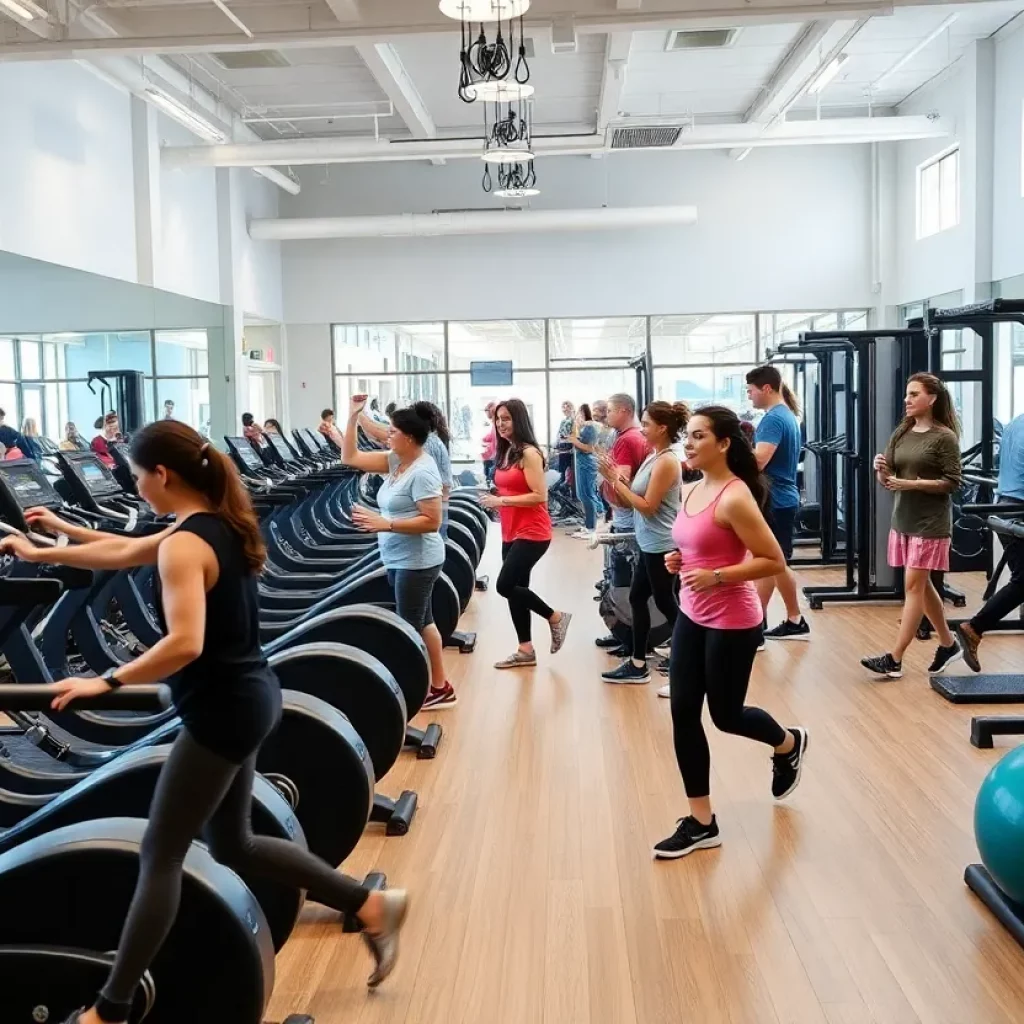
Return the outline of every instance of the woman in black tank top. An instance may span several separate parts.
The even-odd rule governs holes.
[[[140,493],[159,515],[174,514],[175,525],[152,537],[132,540],[72,526],[44,509],[27,514],[34,529],[63,533],[77,544],[62,548],[37,548],[23,536],[0,541],[0,550],[26,560],[96,569],[124,569],[156,563],[158,608],[165,637],[134,661],[100,677],[67,679],[55,684],[54,708],[125,685],[169,681],[183,726],[158,782],[142,847],[140,875],[112,971],[94,1007],[74,1013],[67,1024],[121,1024],[127,1020],[136,987],[157,954],[177,914],[183,860],[192,841],[205,830],[214,857],[229,866],[318,894],[318,900],[359,918],[376,965],[368,984],[376,987],[393,969],[408,899],[402,890],[372,892],[290,841],[252,835],[250,820],[252,789],[258,748],[276,724],[281,712],[281,689],[260,648],[257,580],[266,552],[249,498],[232,463],[187,425],[167,419],[147,426],[133,437],[131,455]]]

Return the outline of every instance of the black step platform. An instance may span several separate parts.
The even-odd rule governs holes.
[[[982,703],[1024,703],[1024,675],[979,675],[937,676],[930,677],[931,687],[948,701],[959,704]]]
[[[971,864],[965,871],[964,880],[967,885],[992,912],[1000,922],[1020,945],[1024,947],[1024,906],[1017,903],[1004,893],[984,867],[980,864]]]

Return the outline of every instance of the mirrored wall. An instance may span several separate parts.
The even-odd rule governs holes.
[[[82,437],[92,437],[95,421],[105,413],[98,384],[90,391],[87,376],[90,370],[140,370],[145,376],[146,413],[151,420],[171,416],[209,434],[210,425],[210,402],[207,330],[101,332],[0,336],[0,404],[7,424],[20,429],[31,419],[40,434],[58,442],[64,439],[68,423],[74,423]]]

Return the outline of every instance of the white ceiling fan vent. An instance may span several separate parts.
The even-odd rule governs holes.
[[[611,149],[650,148],[664,148],[674,146],[684,128],[678,124],[668,126],[646,126],[624,127],[614,129],[611,145]]]
[[[733,45],[740,32],[739,28],[727,28],[729,29],[676,30],[669,33],[666,48],[667,52],[725,48]]]
[[[275,50],[254,50],[252,51],[233,51],[209,54],[211,59],[226,70],[243,70],[286,67],[292,66],[289,61],[282,52]]]

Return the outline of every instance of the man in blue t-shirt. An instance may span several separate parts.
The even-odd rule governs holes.
[[[766,517],[787,561],[784,573],[755,582],[765,615],[773,592],[777,588],[785,603],[787,618],[778,626],[763,633],[767,639],[804,640],[809,639],[810,629],[800,610],[796,577],[789,565],[792,555],[796,519],[800,505],[797,475],[801,444],[801,433],[796,400],[776,367],[766,365],[754,369],[746,375],[748,397],[755,408],[765,412],[757,427],[754,442],[758,466],[769,479],[770,495]]]

